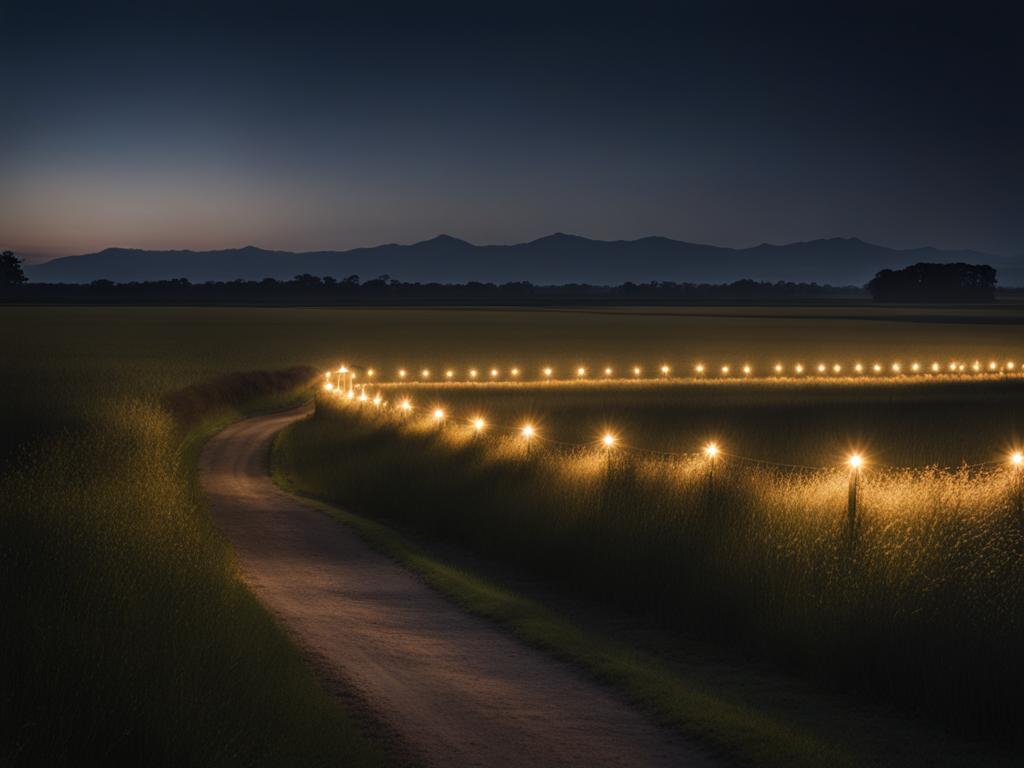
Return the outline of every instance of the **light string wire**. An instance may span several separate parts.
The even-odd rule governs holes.
[[[632,365],[617,369],[613,366],[574,365],[560,370],[569,370],[568,376],[556,375],[556,369],[550,366],[541,367],[536,376],[526,375],[525,369],[514,365],[503,369],[492,366],[467,368],[464,375],[456,377],[454,368],[396,368],[396,378],[382,379],[379,368],[342,365],[337,372],[328,371],[326,375],[343,374],[355,375],[358,370],[373,383],[407,384],[437,382],[470,384],[535,382],[567,383],[624,382],[641,383],[695,381],[797,381],[818,383],[822,381],[843,382],[930,380],[945,381],[976,381],[985,377],[1020,378],[1024,373],[1024,368],[1013,360],[990,360],[987,364],[976,358],[971,361],[956,359],[943,364],[934,359],[929,364],[914,360],[908,364],[898,360],[883,363],[877,360],[869,364],[858,360],[853,363],[825,362],[806,364],[800,361],[786,364],[779,362],[758,371],[749,362],[738,365],[729,362],[722,364],[694,363],[689,376],[680,376],[674,367],[666,363],[654,366]]]

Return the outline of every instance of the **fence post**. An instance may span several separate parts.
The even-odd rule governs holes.
[[[1024,522],[1024,464],[1017,458],[1020,454],[1015,454],[1013,460],[1013,473],[1012,486],[1015,503],[1016,513],[1023,524]]]
[[[704,453],[708,464],[707,479],[707,505],[708,509],[714,506],[716,493],[715,471],[719,458],[720,451],[718,445],[714,442],[709,442],[704,449]]]
[[[851,546],[855,537],[857,522],[857,510],[859,483],[861,464],[859,457],[855,456],[850,459],[850,467],[848,491],[848,503],[847,507],[848,521],[848,530]]]

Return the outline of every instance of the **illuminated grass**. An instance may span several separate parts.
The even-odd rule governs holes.
[[[900,718],[873,714],[794,685],[791,681],[747,666],[738,668],[722,661],[720,652],[675,638],[670,642],[675,652],[666,654],[664,646],[648,648],[615,637],[603,627],[579,626],[540,600],[520,594],[497,579],[480,575],[473,563],[460,562],[449,546],[436,554],[427,543],[413,541],[387,525],[315,500],[310,500],[340,522],[353,527],[364,540],[422,577],[428,584],[473,613],[497,621],[526,642],[580,666],[604,682],[609,683],[658,720],[701,742],[729,762],[762,766],[846,766],[876,764],[955,766],[967,764],[1013,765],[1013,757],[978,745],[959,743]],[[294,491],[294,484],[276,460],[274,476],[280,485]]]
[[[538,430],[529,454],[521,434],[476,436],[471,426],[441,428],[429,417],[382,416],[377,421],[328,397],[314,420],[292,428],[282,443],[282,460],[300,490],[459,544],[487,558],[506,560],[543,577],[675,627],[774,661],[826,687],[855,693],[929,715],[953,731],[1009,738],[1016,730],[1014,714],[1000,705],[1024,684],[1024,663],[1010,650],[1024,643],[1024,619],[1015,607],[1024,601],[1024,536],[1008,467],[973,472],[865,470],[856,529],[847,528],[847,480],[844,402],[812,401],[802,416],[791,392],[763,407],[748,403],[739,415],[732,399],[667,402],[667,389],[649,389],[655,404],[645,413],[639,392],[629,406],[632,422],[608,418],[616,403],[595,409],[601,390],[508,388],[503,391],[445,387],[434,392],[451,412],[485,413],[488,423],[521,424],[525,413]],[[822,443],[832,444],[837,470],[808,474],[718,461],[712,479],[705,457],[669,460],[617,453],[609,462],[599,444],[600,424],[612,423],[624,435],[675,441],[693,450],[713,432],[703,424],[738,419],[771,456],[822,456]],[[884,453],[898,459],[942,455],[951,391],[898,402],[861,425],[900,436]],[[991,455],[996,431],[985,433],[978,425],[1006,427],[1006,414],[1019,406],[1018,394],[1010,390],[960,404],[961,417],[975,428],[960,437],[968,453]],[[591,447],[574,449],[540,443],[545,434],[590,436]],[[908,420],[892,423],[893,413],[907,412]],[[417,399],[428,401],[426,388],[416,391]]]
[[[489,423],[488,434],[513,434],[526,419],[535,425],[539,439],[594,446],[608,429],[615,431],[620,449],[693,454],[713,438],[725,453],[767,461],[818,467],[841,466],[851,451],[860,451],[872,466],[951,466],[1005,461],[1018,446],[1024,425],[1024,381],[1011,378],[969,382],[923,381],[916,385],[890,381],[873,381],[868,385],[805,381],[643,383],[622,386],[613,382],[529,384],[390,384],[368,387],[367,411],[374,410],[373,399],[380,395],[383,412],[401,405],[411,425],[420,423],[422,415],[439,407],[446,411],[446,431],[455,434],[472,432],[472,419],[483,418]]]

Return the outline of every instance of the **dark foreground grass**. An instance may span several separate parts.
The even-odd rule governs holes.
[[[475,439],[466,427],[438,430],[426,415],[402,422],[388,415],[370,418],[332,400],[315,418],[292,428],[280,442],[280,459],[299,491],[397,522],[429,537],[454,542],[486,558],[513,563],[545,581],[641,615],[665,628],[730,646],[747,657],[769,660],[821,686],[929,717],[948,732],[1020,745],[1015,710],[1008,705],[1024,684],[1024,662],[1014,650],[1024,645],[1024,533],[1015,509],[1012,478],[1003,467],[977,472],[872,470],[865,480],[858,524],[853,532],[846,525],[846,475],[843,470],[807,474],[720,463],[712,483],[704,461],[619,456],[609,467],[596,447],[573,451],[536,445],[528,459],[519,438]],[[660,409],[649,429],[672,429],[678,425]],[[775,448],[783,454],[792,435],[782,430]],[[547,409],[565,416],[571,396],[560,394],[562,407]],[[502,415],[500,395],[490,406],[490,414]],[[949,405],[941,400],[935,406],[937,419]],[[908,432],[908,443],[925,439]],[[763,417],[774,424],[770,406]]]
[[[164,408],[146,398],[94,402],[90,427],[68,431],[22,452],[0,487],[0,530],[3,673],[0,689],[0,763],[7,765],[111,764],[182,765],[366,765],[382,763],[380,753],[360,733],[333,697],[323,691],[286,635],[239,579],[229,550],[203,511],[195,483],[194,460],[202,441],[220,426],[253,410],[282,408],[308,396],[309,369],[232,376],[166,397]]]

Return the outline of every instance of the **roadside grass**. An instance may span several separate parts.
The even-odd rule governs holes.
[[[386,524],[307,496],[307,500],[341,523],[352,527],[366,542],[424,579],[426,583],[470,612],[495,621],[527,643],[578,666],[614,688],[661,723],[693,739],[730,764],[768,766],[959,765],[983,759],[986,765],[1012,765],[1011,756],[982,746],[959,742],[890,712],[870,711],[810,690],[782,676],[748,664],[721,661],[721,653],[712,653],[718,660],[708,663],[709,647],[674,636],[645,644],[619,637],[599,619],[590,626],[566,617],[562,611],[504,584],[501,576],[482,575],[472,558],[444,546],[406,534]],[[294,493],[302,493],[281,458],[290,437],[282,432],[275,446],[273,468],[275,483]]]
[[[865,470],[857,526],[851,533],[846,520],[846,469],[797,474],[777,468],[719,463],[712,480],[705,459],[617,455],[609,464],[598,446],[581,448],[535,445],[529,457],[517,435],[475,438],[467,425],[439,428],[430,417],[430,399],[422,388],[422,416],[370,415],[333,398],[321,398],[316,416],[289,429],[279,442],[279,462],[297,491],[398,525],[426,538],[454,543],[480,557],[524,569],[534,577],[618,609],[642,613],[664,629],[728,646],[747,658],[769,661],[821,687],[929,718],[949,733],[1013,744],[1020,736],[1010,702],[1024,683],[1024,662],[1014,650],[1024,644],[1024,529],[1014,507],[1013,477],[1004,465],[980,470]],[[675,417],[660,399],[648,416],[639,401],[632,403],[634,419],[647,430],[630,434],[683,433],[694,410],[715,410],[692,390],[683,388],[690,405],[681,402]],[[941,446],[948,400],[938,397],[917,430],[904,429],[895,457]],[[594,418],[586,407],[572,408],[574,396],[589,406],[589,394],[560,393],[541,413],[554,414],[567,429],[578,415],[577,434],[587,434]],[[758,424],[828,427],[827,412],[811,407],[812,417],[803,423],[787,403],[776,414],[768,402]],[[521,415],[521,392],[496,391],[487,401],[489,419],[512,422]],[[773,454],[784,459],[794,442],[793,431],[779,428]],[[971,451],[981,451],[996,438],[974,431]],[[994,407],[1019,412],[1019,400],[1009,399]],[[961,407],[987,409],[990,401],[980,398]],[[877,424],[888,430],[891,413],[880,412]],[[475,407],[484,393],[467,389]]]
[[[71,764],[228,765],[377,765],[385,760],[333,697],[323,690],[283,630],[241,581],[228,547],[210,523],[197,491],[194,459],[203,440],[228,421],[257,410],[282,408],[308,397],[309,370],[239,375],[188,391],[189,415],[181,422],[149,397],[90,402],[90,426],[70,431],[23,451],[0,487],[0,549],[3,565],[0,600],[5,612],[0,638],[3,648],[3,684],[0,688],[0,761],[7,765]]]

